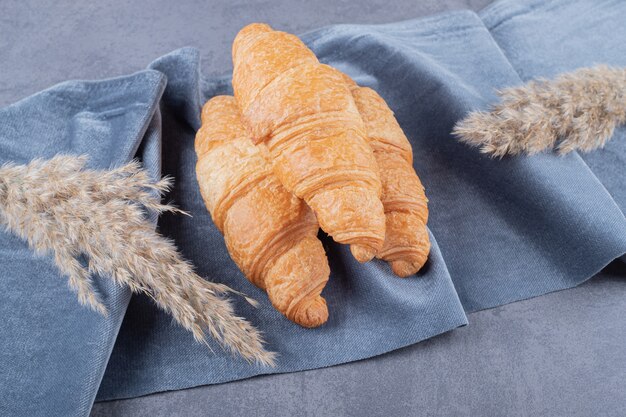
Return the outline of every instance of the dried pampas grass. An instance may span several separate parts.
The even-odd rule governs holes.
[[[554,80],[538,79],[520,87],[506,89],[498,92],[502,102],[493,107],[489,112],[474,112],[458,123],[453,132],[463,142],[480,147],[481,152],[500,157],[508,154],[513,155],[523,153],[534,154],[556,146],[558,152],[562,154],[575,150],[588,151],[603,146],[612,135],[616,126],[626,122],[626,69],[598,66],[591,68],[583,68],[573,72],[560,75]]]
[[[79,302],[105,315],[107,310],[94,290],[91,275],[96,274],[112,278],[117,284],[127,286],[134,292],[143,292],[152,297],[158,306],[172,315],[179,324],[193,333],[196,340],[206,343],[206,331],[223,346],[247,359],[265,365],[274,365],[274,354],[265,350],[260,333],[243,318],[236,316],[231,303],[225,296],[235,292],[225,285],[205,281],[194,272],[192,266],[178,253],[174,244],[154,231],[154,226],[147,220],[144,209],[154,212],[179,211],[173,206],[160,204],[160,195],[168,190],[171,184],[168,178],[154,183],[136,161],[108,172],[85,169],[86,157],[57,156],[49,160],[35,160],[26,165],[5,165],[0,168],[0,222],[11,232],[21,237],[38,253],[52,253],[56,264],[60,271],[69,277],[69,285],[78,295]],[[84,256],[87,260],[86,266],[79,260]]]

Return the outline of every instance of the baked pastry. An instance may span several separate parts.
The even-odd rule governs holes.
[[[251,140],[243,125],[235,99],[231,96],[217,96],[207,102],[202,109],[202,125],[196,136],[195,147],[198,158],[196,172],[202,196],[215,224],[223,234],[229,253],[244,274],[252,283],[266,291],[274,307],[292,321],[304,327],[316,327],[327,321],[328,313],[326,302],[320,295],[329,278],[330,271],[324,249],[317,236],[319,228],[315,215],[305,203],[284,188],[273,173],[269,164]]]
[[[382,198],[386,219],[386,233],[383,248],[377,253],[377,257],[387,261],[396,275],[403,277],[415,274],[427,260],[430,249],[429,235],[426,226],[428,215],[427,199],[422,184],[413,167],[413,153],[409,142],[384,99],[373,89],[359,86],[345,74],[345,80],[349,85],[357,106],[365,125],[366,135],[379,167],[382,186]]]
[[[316,215],[321,228],[337,242],[351,245],[351,252],[359,262],[370,260],[383,246],[385,233],[385,216],[380,198],[381,184],[377,165],[372,151],[365,137],[364,125],[349,89],[338,71],[319,62],[314,54],[296,36],[275,30],[264,24],[251,24],[242,29],[236,37],[233,46],[233,89],[246,126],[254,142],[265,147],[274,172],[285,188],[306,201]]]

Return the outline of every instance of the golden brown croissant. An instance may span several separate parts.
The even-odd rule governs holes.
[[[413,157],[411,145],[396,120],[393,113],[381,96],[370,88],[360,87],[345,74],[346,81],[349,85],[365,125],[367,136],[379,167],[382,184],[382,197],[386,218],[386,233],[384,247],[378,252],[377,257],[389,262],[394,273],[402,278],[416,273],[426,262],[430,249],[430,243],[426,225],[428,217],[427,199],[422,185],[412,165]]]
[[[250,139],[243,125],[235,99],[231,96],[217,96],[206,103],[202,111],[202,126],[196,136],[195,147],[198,158],[196,172],[202,196],[215,224],[223,234],[230,255],[250,281],[266,291],[274,307],[291,320],[305,327],[316,327],[326,322],[328,315],[326,301],[319,295],[329,279],[329,266],[322,244],[317,238],[318,224],[314,215],[305,203],[284,188],[273,173],[270,166]]]
[[[385,220],[383,207],[380,200],[381,184],[375,158],[365,138],[364,126],[349,89],[341,74],[329,66],[320,64],[314,54],[296,36],[274,30],[263,24],[251,24],[242,29],[236,37],[233,46],[233,88],[246,125],[255,143],[265,143],[275,174],[287,189],[306,201],[315,213],[322,229],[339,242],[351,245],[351,251],[357,260],[364,262],[372,258],[383,246],[385,233]]]

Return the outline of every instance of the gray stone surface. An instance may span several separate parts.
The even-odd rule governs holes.
[[[201,50],[205,75],[217,75],[231,70],[231,43],[238,30],[246,24],[257,21],[266,22],[281,29],[297,33],[336,23],[381,23],[407,19],[459,8],[479,10],[492,0],[367,0],[363,1],[343,0],[255,0],[186,0],[182,1],[160,0],[134,1],[103,0],[92,2],[69,0],[1,0],[0,8],[0,107],[56,83],[70,79],[101,78],[120,75],[143,69],[155,58],[182,46],[195,46]]]
[[[377,358],[320,370],[255,378],[232,383],[159,394],[134,399],[95,404],[92,416],[190,416],[223,415],[274,416],[305,415],[318,416],[363,415],[564,416],[626,416],[626,390],[623,383],[626,372],[626,305],[625,268],[613,267],[613,273],[574,289],[471,314],[470,326]],[[417,17],[459,8],[480,9],[490,0],[428,0],[306,1],[274,0],[251,2],[238,0],[121,2],[102,0],[97,2],[6,0],[0,1],[0,107],[54,84],[72,78],[100,78],[119,75],[142,69],[156,57],[184,45],[198,46],[203,55],[203,68],[208,76],[230,71],[230,44],[237,30],[248,22],[263,21],[295,33],[334,23],[380,23]]]

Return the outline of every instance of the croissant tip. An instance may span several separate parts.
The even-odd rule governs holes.
[[[356,260],[361,263],[367,262],[374,258],[376,254],[376,250],[370,247],[362,245],[352,244],[350,247],[350,251]]]
[[[405,278],[416,274],[425,265],[428,260],[428,254],[429,250],[424,251],[426,252],[420,252],[409,254],[400,259],[389,260],[389,265],[394,274],[401,278]],[[428,250],[431,247],[428,244]]]
[[[235,41],[233,44],[233,48],[235,48],[235,44],[242,39],[250,36],[257,35],[260,33],[264,33],[274,31],[268,24],[262,23],[258,23],[254,22],[256,23],[251,23],[245,26],[240,30],[236,36]]]
[[[425,263],[426,259],[405,260],[399,260],[391,261],[390,264],[392,270],[395,275],[402,278],[405,278],[415,274],[422,268]]]
[[[328,308],[325,299],[319,296],[305,306],[301,307],[293,319],[294,322],[304,327],[311,328],[318,327],[327,322],[329,315]]]

